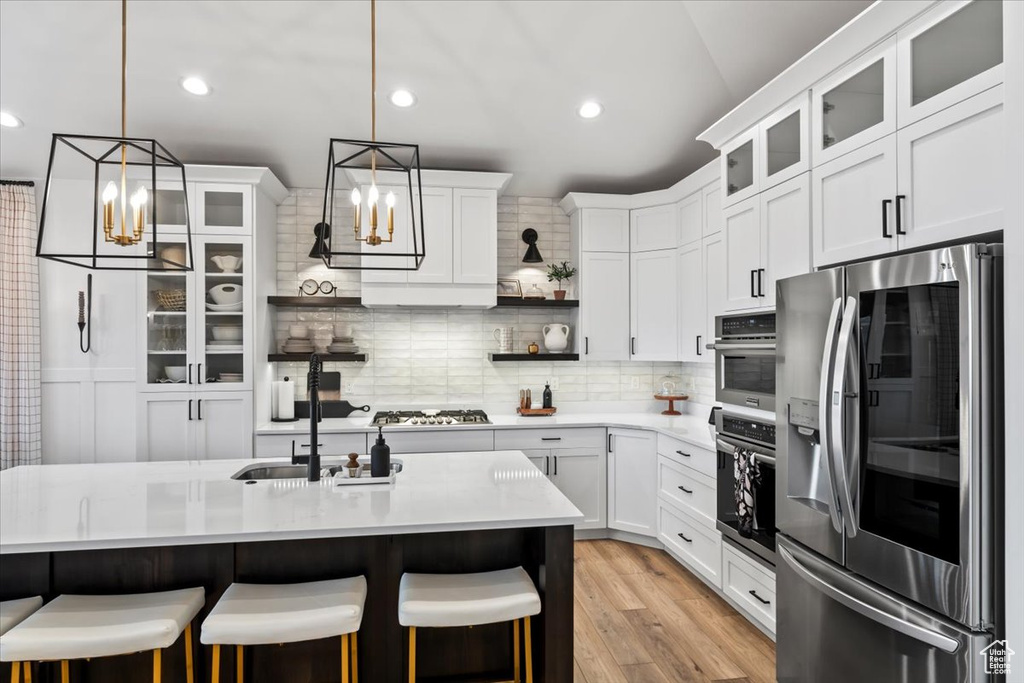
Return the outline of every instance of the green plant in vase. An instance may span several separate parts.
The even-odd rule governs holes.
[[[566,291],[562,287],[562,281],[568,282],[577,273],[577,269],[569,265],[568,261],[564,261],[559,264],[550,264],[547,273],[547,278],[549,282],[558,281],[558,288],[554,292],[554,296],[556,300],[564,300],[566,296]]]

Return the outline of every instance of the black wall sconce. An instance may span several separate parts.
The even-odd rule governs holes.
[[[331,229],[329,224],[324,222],[319,222],[314,226],[313,230],[315,237],[315,243],[309,253],[309,258],[314,259],[322,259],[325,255],[329,254],[329,249],[326,244],[330,239],[331,233]]]
[[[80,350],[84,353],[88,353],[91,349],[91,313],[92,291],[92,274],[87,274],[87,291],[78,291],[78,326],[80,333]],[[88,327],[88,333],[85,332]]]
[[[536,230],[529,228],[522,232],[522,241],[528,245],[528,247],[522,261],[525,263],[542,263],[543,259],[536,245],[538,234]]]

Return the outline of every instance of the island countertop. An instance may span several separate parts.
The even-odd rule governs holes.
[[[251,485],[230,476],[260,459],[136,463],[23,466],[0,472],[0,554],[362,536],[571,525],[583,517],[573,504],[519,451],[401,454],[403,469],[393,484],[341,486],[329,480],[311,483],[304,479],[264,480]],[[324,465],[341,463],[335,459],[324,458]]]

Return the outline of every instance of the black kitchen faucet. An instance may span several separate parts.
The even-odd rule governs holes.
[[[310,418],[310,451],[308,455],[300,455],[292,454],[292,464],[307,464],[307,479],[311,482],[319,481],[321,474],[321,464],[318,439],[318,423],[321,419],[320,411],[319,387],[322,364],[318,355],[314,352],[310,355],[307,386]]]

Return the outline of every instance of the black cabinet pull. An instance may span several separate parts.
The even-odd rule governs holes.
[[[197,418],[198,420],[202,420],[202,415],[201,411],[202,399],[197,400]]]
[[[677,488],[685,493],[690,494],[694,493],[693,492],[692,490],[688,489],[681,485],[677,487]]]
[[[702,355],[702,346],[701,342],[702,338],[702,335],[696,335],[696,355]]]
[[[561,441],[561,437],[542,437],[541,440],[544,441]]]
[[[882,234],[883,238],[891,239],[892,237],[888,230],[888,219],[889,205],[893,203],[891,199],[884,199],[882,202]]]
[[[550,456],[545,456],[545,476],[551,475],[550,474]]]
[[[585,348],[584,355],[589,355],[589,337],[585,335]]]
[[[902,229],[902,206],[903,200],[907,197],[904,195],[897,195],[895,203],[895,213],[896,235],[904,235],[908,234]]]
[[[557,462],[558,464],[557,456],[552,456],[554,461],[554,475],[557,476],[558,472]]]
[[[757,298],[755,281],[757,270],[753,268],[750,272],[750,296],[753,298]]]
[[[191,385],[192,383],[192,363],[188,363],[188,384]]]
[[[190,422],[193,418],[192,417],[192,399],[188,399],[188,419]]]
[[[747,592],[763,604],[767,605],[771,604],[771,602],[762,598],[757,594],[755,590],[752,589]]]
[[[688,538],[682,533],[681,532],[677,534],[681,539],[688,543],[692,543],[692,539]]]
[[[609,433],[607,438],[608,442],[607,446],[607,450],[610,454],[612,451],[612,435],[613,434]]]
[[[757,279],[758,283],[758,296],[762,298],[765,296],[763,289],[763,277],[765,273],[765,269],[761,267],[758,271]]]
[[[203,383],[202,376],[202,363],[198,363],[200,364],[197,364],[197,384],[201,384]]]
[[[310,444],[306,443],[308,444],[300,444],[300,448],[309,448]],[[323,444],[318,442],[317,447],[319,448],[323,448]]]
[[[676,453],[682,456],[688,458],[692,456],[688,453],[684,452],[680,450],[676,450]]]
[[[635,347],[635,337],[631,337],[630,340],[630,352],[631,356],[636,354]]]

